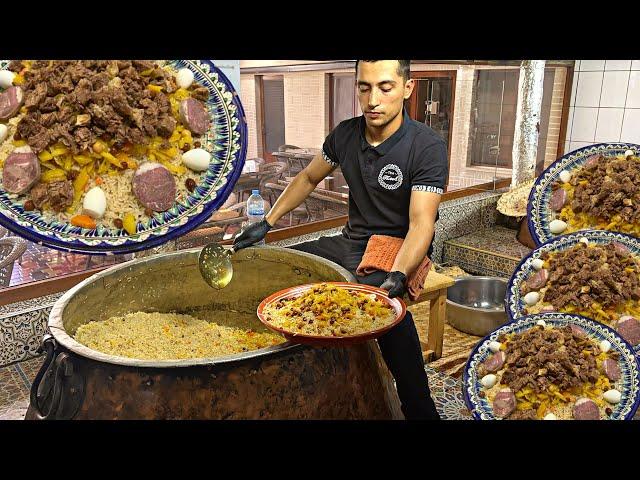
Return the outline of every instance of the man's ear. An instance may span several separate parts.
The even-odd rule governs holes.
[[[413,91],[415,85],[415,81],[414,79],[410,79],[406,81],[404,88],[404,100],[408,99],[411,95]]]

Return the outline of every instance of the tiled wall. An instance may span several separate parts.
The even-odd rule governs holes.
[[[255,95],[255,76],[243,75],[241,77],[241,90],[240,97],[245,113],[247,123],[248,133],[247,159],[258,157],[257,136],[255,132],[257,132],[256,102]]]
[[[302,147],[320,148],[326,136],[325,127],[325,119],[328,115],[325,111],[325,72],[299,72],[295,74],[284,75],[285,138],[285,143]]]
[[[617,141],[640,143],[640,60],[576,60],[565,146],[565,152],[594,143]]]

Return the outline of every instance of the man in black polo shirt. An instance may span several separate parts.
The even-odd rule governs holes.
[[[428,126],[410,119],[403,108],[404,100],[410,97],[415,83],[409,77],[409,60],[363,60],[356,63],[357,89],[363,116],[343,121],[326,138],[322,150],[285,190],[262,221],[248,227],[234,241],[235,250],[247,247],[263,239],[270,228],[283,216],[300,205],[322,180],[339,165],[349,188],[349,217],[341,235],[295,245],[291,248],[319,255],[343,266],[354,274],[364,254],[370,236],[376,234],[405,238],[390,273],[378,271],[356,279],[361,283],[378,286],[389,291],[390,298],[405,294],[407,277],[419,266],[426,254],[431,254],[440,197],[444,190],[448,171],[447,149],[445,141]],[[438,419],[438,414],[430,394],[418,336],[411,313],[407,312],[404,320],[378,340],[384,358],[395,380],[404,415],[408,419]]]

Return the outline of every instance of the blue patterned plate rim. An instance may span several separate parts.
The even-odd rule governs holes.
[[[166,233],[148,233],[146,239],[135,240],[127,236],[117,238],[114,243],[99,240],[100,237],[84,237],[83,240],[95,240],[90,246],[76,237],[69,240],[65,240],[37,232],[32,224],[28,227],[18,224],[4,214],[2,204],[0,204],[0,224],[11,231],[32,242],[62,251],[97,255],[130,253],[155,247],[187,233],[208,219],[227,199],[241,174],[247,151],[247,126],[244,110],[237,93],[226,75],[209,60],[170,60],[166,62],[180,62],[182,66],[188,66],[196,75],[197,79],[199,75],[206,79],[206,84],[211,93],[212,87],[220,101],[216,107],[224,109],[228,134],[225,140],[228,144],[228,161],[220,166],[215,185],[224,182],[224,186],[220,190],[208,192],[214,198],[200,206],[198,203],[190,209],[202,208],[200,212],[185,219],[183,215],[178,215],[170,221],[168,226],[160,225],[153,230],[166,230]],[[212,127],[204,136],[210,136],[215,127],[215,119],[212,117]],[[56,234],[56,229],[50,228],[51,235]],[[212,76],[217,76],[217,81],[212,81]],[[234,146],[239,147],[233,153]],[[228,171],[225,176],[225,166]],[[61,223],[57,225],[69,226]]]
[[[468,390],[474,391],[483,389],[478,389],[479,380],[472,384],[474,376],[471,371],[474,367],[473,363],[479,363],[488,357],[488,344],[502,334],[525,331],[535,326],[537,321],[542,320],[553,326],[574,325],[587,329],[587,332],[591,338],[596,337],[600,341],[606,339],[611,342],[611,350],[616,350],[624,361],[623,376],[618,382],[623,382],[624,373],[628,373],[629,377],[624,381],[630,383],[627,391],[623,391],[622,401],[613,408],[612,420],[628,420],[632,419],[640,404],[640,360],[634,353],[632,346],[614,330],[606,325],[580,315],[556,312],[552,313],[529,315],[507,322],[490,333],[477,343],[470,355],[465,365],[462,384],[464,402],[475,420],[496,420],[488,406],[483,408],[473,401]],[[621,407],[625,409],[623,418],[616,418],[616,413],[619,417]],[[624,399],[631,397],[625,404]],[[487,414],[487,418],[482,417]]]
[[[540,245],[551,239],[558,237],[548,231],[548,222],[543,223],[548,217],[549,204],[545,197],[550,190],[552,183],[558,179],[561,171],[566,170],[571,171],[583,165],[589,157],[595,154],[613,155],[616,151],[623,153],[627,150],[633,150],[636,155],[640,154],[640,145],[631,143],[609,142],[585,146],[567,153],[555,161],[544,170],[535,181],[528,198],[527,209],[527,222],[530,233],[536,245]]]
[[[554,252],[561,251],[578,243],[580,238],[584,237],[592,241],[599,241],[603,243],[611,241],[616,241],[624,245],[631,250],[634,255],[640,255],[640,239],[627,234],[602,230],[584,230],[556,237],[546,242],[531,252],[519,262],[507,284],[504,307],[510,320],[522,317],[519,299],[517,300],[514,292],[519,291],[521,283],[516,284],[520,275],[523,277],[519,281],[524,281],[524,273],[531,273],[531,268],[526,263],[540,257],[540,255],[546,251]],[[640,344],[633,349],[640,355]],[[555,247],[564,247],[559,249]]]

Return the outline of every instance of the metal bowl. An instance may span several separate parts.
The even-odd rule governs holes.
[[[504,306],[504,301],[507,284],[506,280],[496,277],[484,277],[472,276],[470,277],[459,277],[455,279],[455,284],[448,289],[447,296],[447,321],[453,327],[461,331],[473,335],[484,336],[508,321]]]

